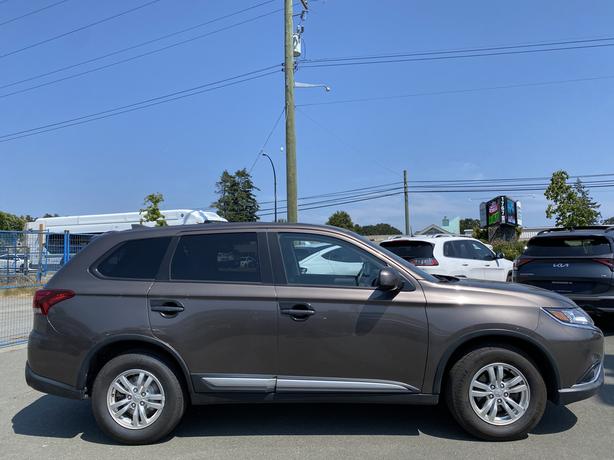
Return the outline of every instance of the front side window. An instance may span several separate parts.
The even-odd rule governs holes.
[[[350,243],[334,238],[316,235],[291,233],[280,233],[279,239],[286,276],[288,284],[353,287],[370,287],[374,286],[380,271],[386,264],[359,248]]]
[[[494,255],[491,250],[481,243],[473,240],[455,240],[455,241],[444,242],[444,256],[455,258],[479,260],[494,260]]]
[[[195,281],[226,282],[261,282],[261,277],[257,237],[257,233],[221,233],[215,234],[184,235],[180,238],[171,265],[171,280]]]
[[[486,261],[495,259],[493,252],[487,247],[483,244],[477,241],[470,241],[473,248],[474,258],[478,260],[484,260]]]
[[[97,265],[97,272],[106,277],[115,278],[131,279],[154,280],[158,271],[161,263],[171,239],[170,237],[160,237],[125,241],[121,244],[108,255]]]

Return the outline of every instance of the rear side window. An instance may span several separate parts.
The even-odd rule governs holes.
[[[261,282],[261,276],[257,237],[257,233],[222,233],[214,234],[187,235],[180,238],[171,265],[171,280],[197,281],[226,282]]]
[[[152,238],[132,240],[127,241],[121,244],[102,260],[97,267],[97,271],[103,276],[113,278],[135,279],[154,280],[171,239],[170,237],[161,237],[159,238]]]
[[[584,256],[594,256],[608,254],[612,251],[608,240],[604,237],[595,236],[587,237],[582,237],[558,237],[536,238],[529,241],[524,255],[529,256],[563,257]]]
[[[430,243],[422,241],[390,241],[388,242],[382,242],[380,246],[387,248],[388,250],[405,259],[412,259],[433,258],[433,245]]]

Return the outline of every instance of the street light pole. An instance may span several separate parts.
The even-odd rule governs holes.
[[[272,167],[273,172],[274,186],[274,222],[278,222],[277,209],[277,185],[276,170],[273,162],[270,156],[264,152],[262,152],[262,156],[266,157],[269,160]]]

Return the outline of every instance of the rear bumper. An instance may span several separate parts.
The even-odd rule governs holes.
[[[73,399],[85,399],[86,397],[85,390],[75,388],[63,383],[44,377],[33,372],[28,363],[26,363],[25,376],[26,381],[29,386],[34,389],[41,392],[63,397]]]
[[[587,399],[596,394],[604,383],[604,371],[603,364],[601,364],[600,369],[596,377],[593,381],[574,385],[571,388],[558,389],[558,404],[565,405],[582,400]]]

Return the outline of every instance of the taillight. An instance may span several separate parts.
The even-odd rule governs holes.
[[[41,314],[46,316],[52,306],[60,302],[74,297],[75,293],[71,290],[51,289],[42,289],[36,291],[33,300],[33,308],[40,311]]]
[[[409,260],[411,263],[417,266],[438,266],[439,264],[436,258],[432,257],[434,258],[414,258]]]
[[[527,258],[517,258],[519,259],[515,259],[513,263],[513,268],[516,269],[517,269],[526,264],[534,260],[535,259]]]
[[[595,258],[594,261],[600,263],[609,267],[611,269],[610,270],[614,271],[614,259],[606,258]]]

